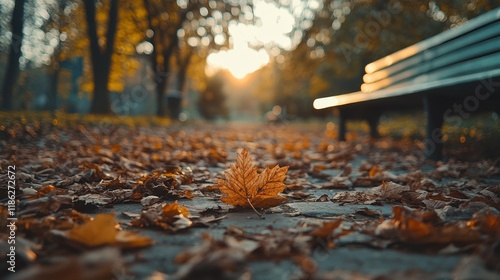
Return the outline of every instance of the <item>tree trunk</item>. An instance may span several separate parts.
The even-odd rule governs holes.
[[[11,21],[12,33],[12,38],[10,46],[10,50],[2,90],[2,109],[7,110],[12,110],[13,106],[13,101],[12,94],[15,83],[16,84],[19,74],[19,60],[22,54],[21,52],[21,48],[23,37],[24,15],[24,10],[25,0],[16,0],[13,12]]]
[[[187,82],[186,84],[187,78],[187,71],[191,62],[191,60],[194,54],[194,50],[191,48],[189,48],[188,52],[186,55],[185,59],[181,61],[181,63],[179,66],[179,75],[178,79],[179,85],[179,90],[184,94],[187,90]]]
[[[155,78],[156,82],[157,106],[157,116],[161,117],[165,116],[164,101],[164,92],[167,84],[166,82],[167,78],[165,74],[161,72],[157,72],[157,77]]]
[[[153,30],[153,36],[149,38],[149,42],[153,45],[153,50],[150,56],[151,62],[151,66],[153,70],[154,75],[153,80],[155,84],[155,90],[157,98],[156,109],[156,115],[161,117],[165,115],[163,103],[164,92],[166,87],[166,82],[167,76],[166,71],[169,69],[162,69],[166,64],[168,67],[168,63],[159,64],[161,57],[162,53],[158,51],[159,46],[164,40],[162,31],[160,27],[153,24],[153,18],[158,11],[153,8],[151,4],[148,0],[144,0],[144,5],[146,8],[148,13],[147,17],[149,29]]]
[[[58,89],[58,84],[60,71],[60,67],[59,63],[58,64],[57,61],[51,70],[49,78],[49,90],[47,95],[48,99],[46,107],[46,109],[52,112],[53,112],[57,109]]]
[[[186,84],[187,78],[187,67],[183,67],[179,72],[178,75],[178,82],[179,90],[183,95],[187,89],[187,82]]]
[[[153,24],[153,18],[158,15],[157,12],[148,0],[143,0],[148,13],[147,17],[149,28],[155,32],[150,42],[153,44],[153,53],[151,54],[152,64],[155,76],[154,80],[156,84],[157,104],[157,116],[161,117],[165,116],[164,95],[165,90],[168,88],[168,76],[170,69],[170,61],[175,49],[178,47],[178,40],[177,31],[181,28],[184,21],[186,20],[188,12],[194,8],[195,4],[189,1],[190,7],[183,12],[180,16],[180,18],[177,24],[173,29],[169,28],[163,28],[159,25]],[[160,44],[162,44],[163,49],[160,53],[156,51]]]
[[[99,70],[94,69],[95,73],[93,77],[94,83],[94,95],[91,102],[91,113],[100,114],[110,114],[111,112],[109,92],[108,85],[108,77],[105,76],[105,69]]]
[[[168,87],[168,78],[170,70],[170,62],[173,52],[174,47],[171,45],[168,49],[163,52],[162,57],[163,55],[162,72],[156,72],[157,77],[155,77],[156,84],[157,100],[158,101],[157,108],[157,116],[164,117],[165,115],[164,97],[164,93]]]
[[[108,84],[110,75],[111,62],[116,34],[118,18],[118,0],[111,0],[110,10],[108,16],[108,26],[106,36],[106,44],[103,51],[99,43],[99,39],[97,34],[96,11],[94,0],[85,0],[84,2],[86,13],[86,17],[90,42],[91,60],[93,72],[94,91],[91,106],[91,113],[102,114],[110,114],[111,110]]]
[[[175,119],[179,119],[179,116],[182,110],[182,102],[183,96],[187,89],[187,71],[192,55],[191,48],[184,60],[179,56],[181,56],[179,53],[178,62],[178,66],[179,70],[177,74],[177,78],[178,94],[168,97],[168,103],[170,118]]]

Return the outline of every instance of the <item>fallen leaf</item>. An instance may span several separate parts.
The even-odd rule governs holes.
[[[121,247],[132,248],[143,247],[151,245],[153,242],[149,237],[141,236],[131,232],[123,231],[119,231],[117,228],[117,222],[114,214],[98,214],[94,219],[69,231],[66,236],[71,240],[78,242],[90,247],[95,247],[105,245],[116,245]]]
[[[194,224],[189,217],[190,213],[189,209],[183,206],[178,205],[178,201],[174,201],[176,202],[169,204],[161,203],[154,204],[148,207],[148,209],[142,211],[139,218],[135,219],[131,222],[132,226],[140,227],[151,226],[155,226],[168,231],[176,231],[190,227]]]
[[[123,231],[125,230],[116,232],[115,243],[112,245],[116,245],[120,247],[127,248],[137,248],[146,247],[153,244],[153,240],[146,236],[142,236],[130,231]]]
[[[83,194],[85,195],[80,195],[76,201],[85,205],[90,204],[90,205],[99,206],[104,206],[111,203],[112,202],[112,198],[102,194]]]
[[[310,194],[309,194],[300,191],[294,192],[288,194],[287,196],[295,199],[303,199],[307,198],[312,195]]]
[[[464,245],[478,242],[481,240],[481,236],[477,231],[473,231],[463,226],[452,224],[440,226],[434,224],[439,224],[440,219],[434,211],[418,211],[399,206],[393,206],[394,217],[392,222],[396,230],[396,233],[400,241],[416,244],[457,244]]]
[[[322,195],[318,198],[313,201],[320,202],[328,202],[329,200],[329,198],[327,194],[324,194]]]
[[[382,214],[381,213],[374,210],[369,209],[366,207],[362,207],[364,208],[359,208],[355,210],[355,214],[361,215],[369,217],[375,217],[382,216]]]
[[[227,242],[227,237],[223,240],[217,240],[206,233],[202,234],[203,242],[195,245],[180,253],[174,258],[174,264],[181,265],[176,274],[176,279],[206,279],[207,275],[219,275],[218,279],[239,279],[244,270],[244,265],[248,254],[239,246],[235,246]]]
[[[331,233],[340,226],[343,221],[342,219],[338,219],[330,222],[324,222],[322,226],[322,227],[319,228],[314,230],[309,233],[310,236],[326,238],[326,237],[330,236]]]
[[[182,215],[187,218],[188,217],[190,213],[188,208],[183,206],[179,206],[178,203],[177,199],[174,203],[165,205],[162,212],[163,216],[170,218],[174,218],[173,217],[178,215]]]
[[[405,191],[409,191],[411,187],[407,186],[403,186],[393,182],[385,182],[384,180],[380,186],[372,188],[369,192],[370,192],[376,195],[380,195],[382,198],[391,199],[397,199],[401,198],[401,193]]]
[[[144,206],[149,206],[154,204],[160,201],[160,198],[158,196],[150,195],[151,196],[143,197],[141,200],[141,204]]]
[[[226,180],[218,179],[219,190],[225,195],[220,199],[225,203],[236,206],[248,207],[269,208],[281,204],[287,198],[277,195],[285,189],[284,181],[289,166],[282,167],[276,166],[272,168],[267,168],[260,174],[257,173],[257,168],[253,166],[251,157],[247,149],[243,149],[237,158],[236,164],[231,166],[229,172],[225,173]]]
[[[68,237],[72,240],[82,243],[89,246],[98,246],[106,244],[111,244],[115,242],[116,238],[116,221],[114,215],[110,214],[99,214],[92,220],[80,226],[73,229],[69,232]]]
[[[65,279],[84,280],[107,279],[126,279],[118,277],[116,269],[123,266],[123,261],[119,249],[110,247],[106,247],[96,250],[90,251],[78,256],[73,256],[61,258],[55,257],[51,257],[47,259],[45,264],[40,263],[29,267],[20,271],[16,271],[15,276],[6,279],[27,280],[35,279],[40,280],[50,280]]]
[[[500,238],[500,216],[491,214],[489,211],[481,215],[476,214],[474,218],[467,223],[468,226],[472,228],[477,228],[482,232],[492,237],[493,238]]]
[[[89,162],[84,162],[82,166],[83,170],[79,175],[81,176],[81,180],[83,180],[86,182],[97,182],[105,178],[107,178],[106,177],[101,168],[99,165]]]

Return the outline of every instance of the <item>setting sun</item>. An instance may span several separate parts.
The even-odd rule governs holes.
[[[284,49],[290,49],[292,44],[290,37],[286,35],[291,31],[295,20],[291,14],[286,10],[278,7],[272,3],[267,3],[263,1],[255,1],[255,15],[260,21],[257,25],[235,24],[229,26],[229,32],[231,36],[232,47],[229,50],[216,52],[209,55],[207,59],[207,74],[210,75],[219,69],[226,69],[236,78],[241,79],[264,66],[270,61],[270,57],[267,51],[271,48],[275,50],[279,48]],[[248,45],[256,45],[261,47],[258,51]],[[272,51],[273,55],[278,54],[280,52]]]
[[[262,49],[257,51],[247,47],[240,47],[240,48],[223,51],[209,55],[207,59],[207,64],[212,69],[206,69],[209,73],[221,68],[227,69],[235,78],[242,79],[248,74],[257,70],[269,62],[269,57],[265,50]]]

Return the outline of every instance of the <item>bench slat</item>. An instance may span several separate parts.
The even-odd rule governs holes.
[[[441,69],[444,71],[450,70],[450,74],[456,73],[456,70],[452,70],[454,64],[462,62],[473,63],[475,57],[479,57],[485,54],[489,54],[500,51],[500,37],[496,37],[486,41],[477,43],[466,48],[463,48],[455,52],[449,53],[426,62],[400,73],[374,83],[364,84],[361,87],[361,91],[366,92],[372,92],[384,88],[398,87],[402,84],[407,84],[413,82],[418,82],[422,81],[422,75],[427,76],[434,75],[435,71]],[[493,66],[500,68],[500,60],[495,61],[488,61],[489,64],[493,63]],[[477,70],[474,68],[466,67],[470,75],[475,71],[481,71],[482,67]],[[437,78],[442,77],[440,74]]]
[[[493,53],[493,54],[474,59],[469,60],[444,68],[433,71],[428,72],[423,75],[418,76],[412,83],[424,83],[433,81],[442,80],[451,77],[462,76],[490,70],[500,69],[500,53]]]
[[[500,69],[494,69],[478,73],[465,75],[457,77],[453,77],[442,80],[426,82],[427,83],[415,84],[409,85],[403,88],[394,88],[384,89],[369,93],[359,91],[341,95],[319,98],[314,101],[313,105],[315,109],[323,109],[325,108],[339,106],[367,101],[401,96],[426,92],[435,89],[441,89],[445,90],[450,87],[475,83],[479,84],[480,80],[500,77]]]
[[[472,31],[497,20],[500,19],[500,8],[497,8],[483,15],[470,20],[458,28],[452,28],[442,33],[438,36],[434,36],[418,43],[403,49],[383,58],[366,65],[365,69],[366,73],[372,73],[380,70],[428,49],[442,44],[455,38]]]
[[[406,70],[419,64],[425,61],[431,60],[461,49],[478,42],[485,41],[499,35],[500,33],[500,20],[487,25],[473,33],[469,33],[453,40],[432,48],[421,53],[416,54],[413,56],[380,70],[372,73],[365,74],[363,77],[363,81],[367,84],[374,83]]]

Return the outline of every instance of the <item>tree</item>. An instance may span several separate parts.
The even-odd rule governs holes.
[[[137,27],[132,23],[137,18],[143,18],[146,13],[141,2],[130,0],[121,0],[119,5],[111,5],[111,1],[100,0],[90,1],[71,0],[73,1],[56,0],[52,1],[31,1],[27,4],[25,9],[23,50],[27,49],[22,55],[22,68],[29,64],[38,69],[47,73],[49,87],[38,87],[34,96],[44,95],[48,97],[45,109],[54,110],[56,106],[56,99],[68,96],[68,91],[61,91],[59,79],[61,68],[70,67],[72,61],[83,60],[83,67],[69,71],[72,74],[79,75],[83,72],[82,78],[72,77],[73,82],[78,81],[79,86],[73,92],[81,94],[90,93],[93,100],[92,112],[96,112],[95,107],[101,106],[100,113],[109,113],[109,92],[121,92],[124,87],[126,76],[133,74],[139,65],[135,50],[136,45],[144,39],[147,27],[145,25]],[[11,12],[15,5],[5,5],[1,4],[0,12]],[[3,32],[10,17],[2,17],[0,23]],[[6,50],[5,40],[0,40],[0,49]],[[116,108],[111,103],[111,111],[118,112]],[[3,76],[7,67],[2,67],[1,71]],[[0,36],[5,39],[6,35],[4,31]],[[110,41],[112,32],[116,34]],[[98,65],[94,67],[96,61]]]
[[[100,43],[102,42],[99,37],[97,32],[96,9],[96,5],[94,0],[84,0],[84,4],[90,45],[91,60],[94,86],[93,95],[91,106],[91,113],[106,114],[111,113],[111,110],[108,84],[110,75],[111,65],[111,60],[115,41],[118,22],[118,0],[110,0],[110,5],[108,15],[107,30],[105,36],[105,43]]]
[[[177,119],[181,110],[180,104],[188,88],[187,84],[188,78],[197,80],[200,84],[197,89],[204,90],[206,81],[205,72],[206,60],[210,52],[229,48],[229,34],[228,25],[223,16],[216,19],[216,14],[223,14],[218,9],[229,11],[229,6],[220,2],[219,7],[213,5],[209,11],[210,5],[201,7],[188,13],[188,20],[184,22],[182,28],[176,33],[179,38],[178,45],[174,53],[175,62],[173,67],[176,72],[176,84],[177,88],[170,90],[167,99],[171,119]],[[231,18],[236,19],[235,15],[231,14]]]
[[[225,103],[226,98],[224,92],[224,81],[226,73],[220,71],[215,75],[208,79],[206,88],[200,97],[198,102],[198,106],[200,113],[204,118],[209,120],[213,120],[217,117],[229,118],[229,113],[228,109]]]
[[[24,12],[25,0],[16,0],[11,20],[12,33],[12,37],[9,50],[9,55],[2,90],[2,109],[7,110],[12,110],[13,97],[12,92],[18,78],[20,69],[19,66],[19,60],[22,55],[21,47],[23,38]]]
[[[69,25],[72,12],[66,14],[65,10],[69,7],[69,2],[60,0],[55,2],[52,6],[48,7],[49,14],[49,18],[47,22],[47,31],[56,30],[56,36],[55,37],[56,43],[53,49],[53,52],[50,63],[48,67],[49,85],[47,92],[48,101],[45,108],[53,112],[57,109],[58,93],[58,87],[61,69],[61,65],[65,49],[65,44],[68,40],[68,34],[67,30]]]
[[[151,62],[155,77],[157,101],[157,115],[161,116],[165,115],[164,100],[164,93],[168,86],[168,78],[172,68],[172,59],[175,55],[179,47],[180,36],[189,41],[183,47],[194,47],[201,45],[208,48],[216,33],[227,31],[227,25],[230,20],[238,18],[241,7],[238,2],[212,1],[195,0],[173,1],[143,0],[147,13],[148,29],[152,31],[149,41],[153,46],[153,51],[151,55]],[[222,28],[222,31],[212,32],[211,26],[218,25]],[[187,29],[191,29],[199,35],[193,36],[188,35]],[[186,61],[184,58],[180,60]]]
[[[182,8],[172,1],[164,1],[144,0],[144,5],[147,11],[147,20],[149,29],[152,33],[149,40],[153,46],[153,50],[151,56],[151,63],[154,73],[155,89],[157,97],[157,116],[164,116],[165,112],[163,99],[165,90],[168,84],[168,77],[170,70],[170,61],[178,42],[177,30],[181,28],[183,22],[186,18],[189,11],[193,8],[194,4],[190,2],[188,7]]]
[[[95,100],[104,97],[108,104],[110,99],[110,92],[117,93],[121,93],[124,89],[127,75],[133,75],[140,65],[136,48],[139,43],[143,42],[147,32],[147,25],[144,24],[146,12],[143,6],[142,2],[133,0],[120,0],[116,12],[111,12],[115,9],[109,1],[97,1],[95,13],[95,27],[99,45],[99,50],[93,43],[95,36],[83,36],[74,44],[79,48],[83,48],[83,52],[72,54],[70,56],[78,56],[83,55],[85,59],[85,65],[89,65],[93,67],[84,67],[84,76],[82,80],[82,92],[93,92],[92,102],[92,106],[102,104]],[[105,106],[107,113],[125,114],[128,112],[128,101],[119,98],[114,100],[110,105]],[[103,57],[97,64],[105,64],[106,67],[97,67],[97,71],[101,73],[109,73],[106,79],[96,74],[95,59],[95,53],[97,53],[97,57]],[[115,34],[111,43],[109,39],[112,33]],[[116,17],[116,26],[110,26],[115,20]],[[99,92],[106,92],[106,94],[99,96]],[[91,112],[96,113],[100,113],[95,110],[91,108]],[[106,84],[106,90],[96,91],[103,88]],[[84,21],[87,21],[87,14],[85,13]]]

